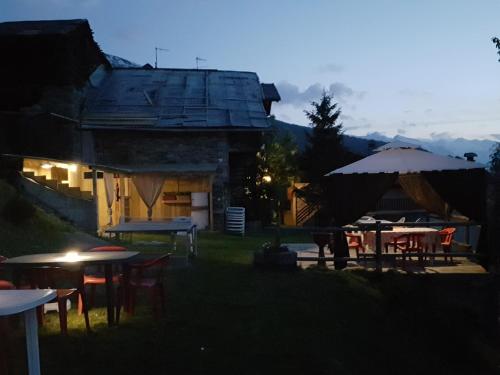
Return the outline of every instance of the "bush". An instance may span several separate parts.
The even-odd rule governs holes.
[[[18,225],[25,223],[34,217],[36,210],[34,206],[20,195],[16,195],[9,200],[5,205],[3,209],[2,214],[3,218],[13,224]]]
[[[16,191],[13,186],[12,186],[6,182],[4,180],[0,179],[0,213],[3,212],[3,208],[5,207],[6,203],[16,195]]]

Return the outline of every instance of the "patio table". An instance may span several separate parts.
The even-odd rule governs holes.
[[[189,221],[173,221],[133,221],[121,223],[105,230],[106,233],[116,233],[114,234],[127,233],[166,234],[170,234],[175,251],[176,245],[176,235],[179,233],[186,233],[186,248],[188,254],[197,255],[198,248],[197,247],[197,226]]]
[[[81,282],[83,286],[83,271],[84,267],[89,266],[100,265],[104,266],[106,285],[107,315],[108,326],[112,326],[115,321],[114,289],[113,284],[112,266],[115,264],[121,264],[124,269],[124,277],[127,278],[128,274],[126,264],[134,259],[139,253],[134,251],[121,251],[117,252],[85,252],[51,253],[27,255],[10,258],[1,263],[2,265],[12,267],[15,273],[25,269],[44,267],[56,267],[78,269],[82,271],[82,278]]]
[[[438,229],[426,227],[408,227],[396,226],[391,230],[381,230],[381,242],[383,247],[385,243],[393,242],[394,238],[404,234],[422,234],[422,245],[427,249],[430,247],[433,251],[441,247],[441,241]],[[372,230],[372,231],[363,232],[363,243],[367,249],[375,251],[376,245],[376,231]]]
[[[56,291],[44,289],[38,289],[34,290],[0,290],[0,316],[6,316],[21,313],[24,315],[26,337],[28,369],[30,375],[36,375],[40,374],[39,350],[38,345],[38,324],[36,316],[36,308],[53,299],[56,297]]]

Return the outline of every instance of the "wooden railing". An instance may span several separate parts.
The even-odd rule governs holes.
[[[367,253],[362,256],[365,259],[373,258],[375,261],[377,271],[381,271],[384,259],[392,259],[403,256],[402,253],[383,254],[382,249],[382,231],[388,228],[399,227],[467,227],[480,225],[480,223],[467,221],[468,222],[415,222],[393,223],[382,223],[380,220],[373,223],[339,227],[318,227],[294,228],[298,231],[307,231],[313,233],[332,233],[340,231],[344,232],[363,231],[375,231],[375,252],[371,254]],[[309,261],[318,261],[318,265],[324,266],[326,261],[333,261],[334,263],[360,260],[358,258],[346,257],[340,257],[335,255],[335,250],[333,256],[325,256],[321,250],[318,257],[298,257],[298,260]],[[450,253],[439,253],[424,251],[425,252],[413,253],[407,252],[403,255],[409,257],[414,256],[427,256],[435,258],[450,257]],[[473,252],[452,252],[451,256],[455,257],[472,258],[476,258],[477,254]]]

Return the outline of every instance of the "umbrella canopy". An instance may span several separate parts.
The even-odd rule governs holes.
[[[426,151],[408,148],[404,148],[393,149],[391,148],[372,155],[353,163],[328,173],[326,176],[338,174],[387,173],[396,173],[403,174],[424,172],[437,171],[469,170],[470,169],[485,169],[484,165],[477,163],[451,157],[434,154]]]

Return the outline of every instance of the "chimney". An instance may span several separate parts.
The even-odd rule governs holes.
[[[464,156],[467,160],[467,161],[474,162],[475,162],[475,158],[477,157],[477,154],[472,152],[467,152],[469,153],[465,153]]]

